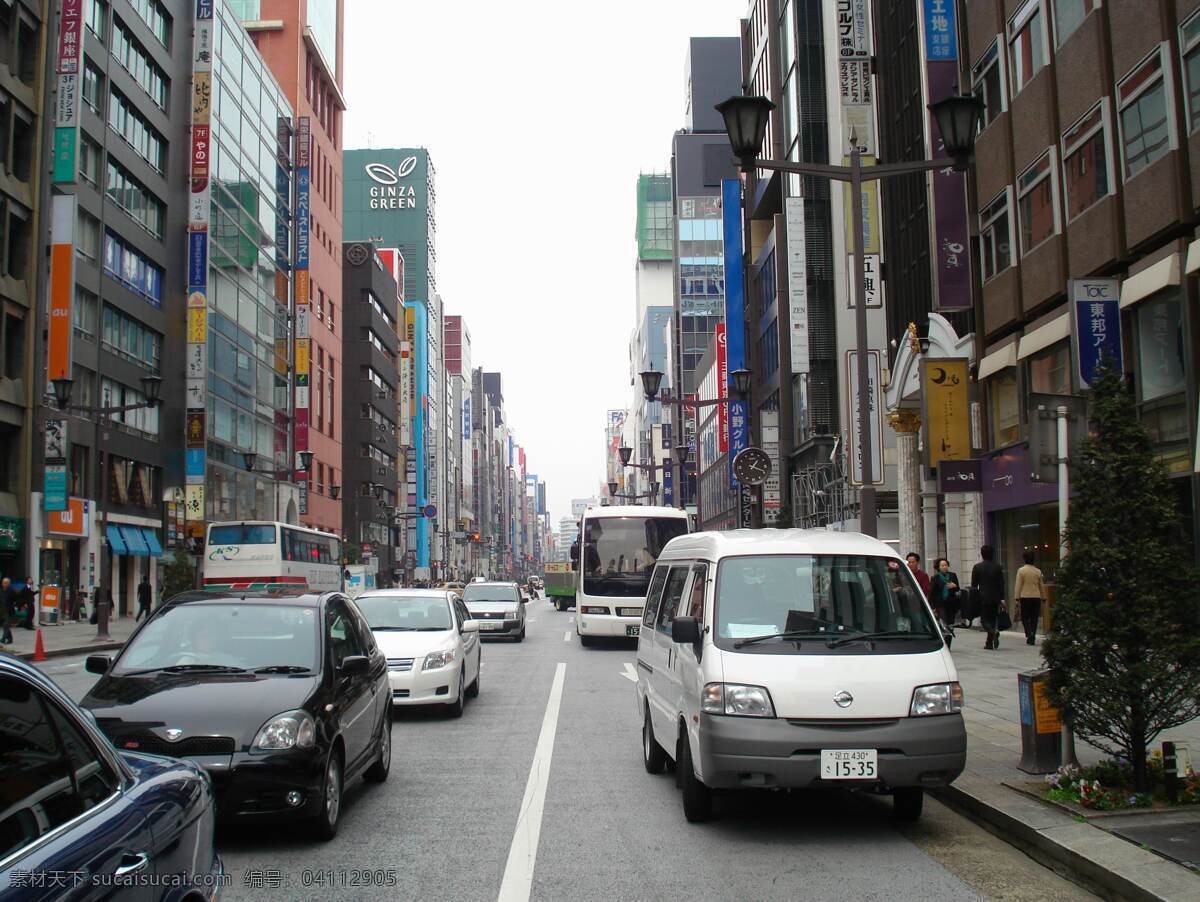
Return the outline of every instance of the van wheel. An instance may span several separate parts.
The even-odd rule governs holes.
[[[660,774],[664,769],[667,757],[665,750],[659,745],[654,737],[649,711],[645,711],[642,733],[642,743],[644,767],[648,774]]]
[[[922,814],[924,793],[922,789],[918,787],[896,788],[893,793],[893,808],[894,816],[899,820],[906,822],[916,822]]]
[[[695,777],[690,748],[690,743],[685,732],[681,732],[679,741],[680,745],[676,775],[682,791],[683,805],[686,820],[691,823],[703,823],[711,818],[712,798],[712,791]]]
[[[580,642],[582,646],[587,647],[593,646],[595,642],[595,638],[591,636],[586,636],[579,633]]]

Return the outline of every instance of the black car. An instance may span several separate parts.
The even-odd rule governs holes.
[[[214,848],[214,798],[210,780],[192,763],[114,749],[85,712],[73,703],[54,683],[30,665],[0,653],[0,900],[115,899],[214,899],[224,879],[221,861]]]
[[[356,605],[342,593],[276,593],[243,597],[211,592],[189,592],[171,599],[134,633],[114,662],[104,655],[88,658],[87,670],[103,675],[82,702],[117,748],[188,758],[206,769],[216,789],[220,820],[285,818],[308,821],[318,838],[329,839],[336,834],[344,786],[360,774],[373,783],[388,777],[391,755],[391,708],[386,661]]]

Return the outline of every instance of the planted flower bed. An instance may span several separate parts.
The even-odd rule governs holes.
[[[1140,793],[1133,791],[1133,769],[1127,762],[1108,760],[1086,767],[1065,766],[1045,778],[1047,787],[1042,796],[1045,800],[1076,805],[1092,811],[1116,811],[1177,805],[1200,804],[1200,775],[1190,768],[1185,776],[1179,776],[1177,798],[1174,804],[1167,799],[1161,756],[1148,759],[1147,768],[1151,791]]]

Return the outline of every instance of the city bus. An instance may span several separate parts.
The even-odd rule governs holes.
[[[316,591],[343,590],[342,541],[335,535],[299,526],[267,521],[234,521],[209,523],[206,543],[202,557],[202,586],[206,589],[241,591],[266,591],[283,588],[306,588]]]
[[[659,554],[669,540],[690,531],[690,519],[685,511],[668,507],[644,506],[592,506],[585,511],[581,523],[576,589],[576,631],[582,645],[589,646],[599,637],[637,637],[651,574]]]

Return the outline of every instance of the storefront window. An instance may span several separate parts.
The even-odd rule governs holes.
[[[1033,355],[1029,358],[1030,390],[1035,393],[1058,394],[1071,394],[1070,350],[1068,342],[1061,342]]]
[[[1059,560],[1059,533],[1057,505],[1052,503],[999,512],[995,516],[998,561],[1004,570],[1007,597],[1011,597],[1017,570],[1022,565],[1024,552],[1030,551],[1034,552],[1036,565],[1042,570],[1047,582],[1055,583]]]
[[[997,448],[1010,445],[1020,440],[1019,401],[1015,368],[1007,368],[988,381],[989,417],[991,432],[991,448]]]
[[[1137,307],[1136,320],[1138,349],[1137,374],[1140,401],[1146,402],[1184,391],[1183,342],[1180,303],[1177,290],[1172,290],[1147,300]]]

